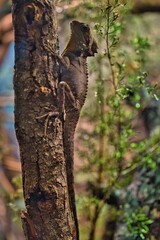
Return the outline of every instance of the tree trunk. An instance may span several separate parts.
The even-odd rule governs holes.
[[[22,213],[22,217],[23,227],[26,239],[43,240],[75,239],[76,233],[73,219],[69,207],[69,202],[67,186],[66,165],[64,155],[62,129],[63,124],[60,116],[46,115],[50,112],[57,112],[57,75],[58,69],[55,56],[47,49],[52,48],[53,52],[57,52],[58,45],[55,12],[55,8],[52,0],[13,0],[13,18],[15,33],[15,72],[14,77],[15,99],[15,120],[16,132],[20,147],[23,182],[24,198],[27,211]]]

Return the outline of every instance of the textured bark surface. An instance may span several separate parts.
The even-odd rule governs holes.
[[[15,33],[15,72],[14,76],[15,100],[15,121],[17,137],[19,142],[21,155],[24,196],[27,211],[22,213],[22,219],[24,231],[26,239],[51,240],[68,239],[66,240],[75,239],[75,230],[73,220],[70,212],[67,188],[66,165],[64,157],[62,130],[62,123],[60,117],[51,117],[46,121],[47,115],[41,118],[37,118],[51,111],[57,111],[57,88],[56,90],[57,67],[55,59],[51,53],[47,50],[47,46],[52,47],[53,51],[57,53],[57,35],[56,28],[55,11],[52,0],[13,0],[13,17]],[[44,134],[45,126],[45,122],[47,126],[47,135]]]

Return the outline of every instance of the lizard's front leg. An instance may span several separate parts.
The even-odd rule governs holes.
[[[64,81],[63,81],[59,83],[59,89],[58,98],[59,102],[60,112],[64,112],[65,110],[65,99],[67,98],[73,106],[74,108],[76,104],[76,102],[75,98],[71,90],[69,85]]]
[[[50,117],[58,117],[59,116],[59,112],[49,112],[47,113],[42,115],[38,117],[36,117],[37,120],[43,118],[47,117],[46,118],[45,122],[44,126],[45,124],[44,129],[44,136],[48,135],[47,134],[47,130],[48,122]]]
[[[78,102],[75,98],[75,97],[72,92],[70,87],[65,81],[61,81],[59,84],[59,94],[58,92],[59,106],[60,112],[63,113],[65,112],[65,105],[66,99],[65,101],[66,97],[69,102],[70,102],[74,109],[79,110],[79,107]]]

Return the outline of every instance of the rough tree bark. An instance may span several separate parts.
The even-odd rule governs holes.
[[[13,0],[13,18],[15,33],[15,72],[14,77],[15,99],[15,120],[16,132],[20,147],[22,168],[24,198],[27,211],[22,213],[22,217],[23,227],[26,239],[43,240],[53,240],[66,239],[68,240],[75,239],[75,229],[73,219],[70,212],[67,188],[66,165],[64,155],[62,129],[62,122],[60,117],[48,117],[46,114],[51,111],[56,111],[57,105],[57,76],[58,68],[56,63],[56,59],[48,50],[47,46],[51,47],[55,53],[58,47],[55,12],[55,8],[52,0]],[[46,126],[47,134],[43,134]]]

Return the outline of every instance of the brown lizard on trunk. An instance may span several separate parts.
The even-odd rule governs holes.
[[[51,112],[36,118],[39,119],[47,116],[45,124],[45,136],[48,121],[51,116],[57,117],[58,116],[62,117],[63,129],[63,137],[64,151],[66,163],[67,179],[69,199],[69,203],[73,221],[74,223],[73,229],[76,229],[75,236],[73,236],[73,240],[79,240],[79,234],[78,221],[77,217],[75,200],[74,183],[73,169],[74,159],[74,135],[76,126],[79,118],[80,112],[84,104],[87,93],[88,87],[88,82],[87,57],[94,56],[98,49],[97,44],[95,40],[92,36],[88,24],[83,23],[76,21],[72,21],[70,25],[71,27],[71,36],[66,48],[65,49],[62,54],[62,56],[56,56],[59,63],[59,75],[58,82],[59,80],[58,91],[58,103],[59,107],[58,112]],[[46,46],[46,47],[54,56],[55,54],[50,47]],[[55,90],[52,85],[49,83],[53,93]]]
[[[71,36],[66,48],[65,49],[62,54],[62,58],[59,59],[60,66],[59,89],[59,99],[60,107],[59,112],[63,113],[64,119],[63,134],[63,138],[67,171],[67,177],[69,197],[69,202],[72,215],[75,223],[76,231],[76,235],[74,240],[79,240],[79,235],[78,222],[77,218],[75,201],[74,182],[73,171],[74,149],[74,135],[76,126],[79,118],[80,112],[84,104],[87,92],[88,86],[88,76],[87,65],[86,61],[87,57],[93,56],[97,51],[98,47],[96,42],[92,36],[88,24],[83,23],[76,21],[72,21],[70,25],[71,27]]]

